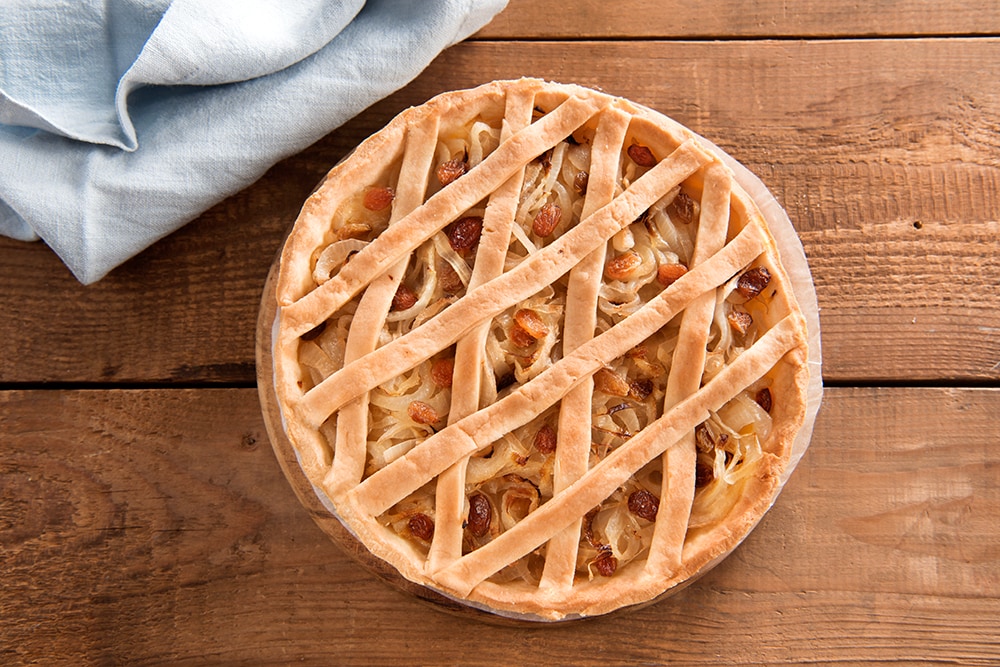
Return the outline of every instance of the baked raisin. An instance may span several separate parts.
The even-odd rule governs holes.
[[[646,146],[638,144],[632,144],[627,150],[628,155],[639,167],[652,167],[656,165],[657,161],[651,150]]]
[[[399,311],[406,310],[414,306],[418,300],[417,294],[405,284],[400,284],[397,289],[390,306],[392,311]]]
[[[534,447],[542,454],[550,454],[556,450],[557,444],[557,435],[554,429],[549,424],[544,424],[539,429],[534,436],[533,443]]]
[[[630,494],[628,500],[628,508],[631,513],[639,517],[648,521],[655,521],[657,515],[659,504],[658,498],[647,490],[641,489]]]
[[[453,159],[440,164],[437,168],[436,176],[443,187],[453,182],[463,175],[468,172],[468,165],[465,159]]]
[[[416,513],[408,520],[408,527],[411,534],[418,539],[429,542],[432,538],[434,533],[434,522],[430,517],[422,513]]]
[[[654,388],[653,380],[646,378],[641,378],[631,381],[629,384],[629,389],[630,395],[639,400],[644,400],[651,394]]]
[[[532,226],[532,231],[538,236],[544,238],[551,235],[561,219],[562,211],[558,205],[550,202],[542,206],[534,218]]]
[[[610,546],[599,551],[594,563],[595,568],[601,576],[608,577],[612,576],[616,572],[618,565],[618,561],[611,551]]]
[[[707,453],[714,451],[716,443],[714,438],[703,422],[695,428],[695,440],[697,449],[702,452]]]
[[[535,310],[528,309],[520,309],[514,313],[514,319],[517,324],[534,339],[539,339],[544,337],[549,333],[549,328]]]
[[[433,382],[439,387],[444,388],[449,388],[452,386],[454,366],[454,360],[451,358],[443,358],[433,361],[430,374]]]
[[[695,217],[696,209],[696,204],[694,199],[683,192],[679,192],[671,203],[670,207],[672,208],[680,222],[685,223],[691,223]]]
[[[627,280],[635,270],[642,262],[642,258],[635,252],[630,250],[622,254],[609,260],[605,268],[605,275],[611,280]]]
[[[363,200],[363,206],[370,211],[380,211],[385,209],[392,203],[395,194],[393,189],[388,187],[374,187],[366,191]]]
[[[469,511],[467,523],[467,528],[474,537],[482,537],[489,531],[492,519],[492,507],[486,496],[480,493],[476,493],[469,498]]]
[[[766,288],[770,281],[771,275],[766,267],[756,267],[749,270],[742,274],[738,280],[736,290],[745,298],[749,300],[757,296]]]
[[[435,409],[427,403],[417,400],[410,402],[407,408],[407,412],[410,418],[416,423],[424,425],[428,425],[436,423],[440,418]]]
[[[593,375],[595,389],[610,395],[623,397],[628,395],[630,391],[630,385],[626,380],[616,373],[606,368],[601,368]]]
[[[446,232],[450,245],[458,254],[463,256],[478,244],[482,232],[483,218],[475,216],[469,216],[460,219],[448,226]]]
[[[753,323],[753,318],[748,312],[734,310],[727,314],[727,319],[730,325],[731,329],[741,335],[745,335]]]
[[[765,412],[770,413],[773,406],[772,394],[769,388],[765,387],[756,392],[755,400]]]
[[[459,275],[449,262],[442,262],[438,271],[438,279],[442,289],[446,295],[454,295],[460,292],[465,287]]]
[[[686,273],[687,269],[683,264],[675,263],[673,264],[663,264],[658,267],[657,274],[657,280],[662,286],[666,287],[670,285]]]
[[[529,347],[535,343],[536,338],[529,333],[516,322],[511,325],[509,334],[512,345],[518,348],[525,348]]]

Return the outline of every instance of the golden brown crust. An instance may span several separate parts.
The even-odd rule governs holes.
[[[401,114],[334,169],[308,199],[282,251],[276,294],[278,309],[274,346],[275,387],[286,431],[307,477],[331,502],[339,519],[370,552],[411,581],[497,613],[552,620],[598,614],[651,601],[697,576],[740,543],[773,501],[806,411],[806,329],[772,236],[752,199],[734,181],[725,164],[685,128],[649,109],[581,87],[520,80],[446,94]],[[467,508],[466,471],[470,457],[555,410],[560,428],[549,492],[527,515],[469,550],[462,547]],[[685,273],[656,294],[648,287],[633,313],[595,328],[599,291],[618,268],[605,268],[608,248],[628,248],[630,231],[656,203],[678,195],[700,206],[697,239]],[[722,487],[729,506],[705,526],[688,526],[695,490],[695,428],[747,389],[764,385],[776,398],[758,454],[744,462],[747,472]],[[591,397],[596,390],[592,377],[669,326],[678,326],[679,336],[662,382],[659,416],[595,459],[589,442]],[[370,392],[446,353],[455,355],[448,418],[372,469],[365,470]],[[479,388],[491,362],[483,345],[497,317],[563,280],[565,323],[560,354],[488,405],[482,405]],[[576,183],[583,205],[557,234],[544,224],[538,244],[512,266],[504,265],[527,166],[578,135],[591,143],[590,187]],[[659,509],[644,552],[603,576],[581,576],[577,560],[587,514],[620,489],[629,488],[648,465],[662,465]],[[440,302],[441,312],[380,341],[415,252],[445,238],[449,224],[478,210],[482,235],[469,276]],[[755,333],[709,377],[705,350],[727,332],[711,328],[730,280],[751,264],[770,272],[766,293],[752,305]],[[396,196],[390,216],[322,285],[314,283],[313,266],[319,253],[345,235],[341,212],[364,187],[394,181]],[[499,143],[480,157],[465,156],[456,180],[424,180],[445,147],[478,119],[493,129]],[[336,321],[347,322],[343,357],[319,376],[299,357],[312,331]],[[438,524],[433,537],[379,518],[426,486],[424,519]],[[496,579],[495,574],[521,558],[542,558],[545,564],[536,581]],[[434,408],[424,405],[418,423],[433,423]],[[548,332],[548,324],[523,340],[528,346]],[[539,118],[529,119],[532,103],[542,110]],[[648,395],[653,380],[633,391]]]

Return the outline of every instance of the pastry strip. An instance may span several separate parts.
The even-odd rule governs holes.
[[[491,196],[484,215],[482,237],[477,251],[471,279],[467,291],[471,291],[502,274],[509,243],[525,171],[523,167]],[[428,557],[428,568],[431,572],[444,566],[461,556],[467,458],[463,458],[441,474],[437,481],[435,496],[435,529]],[[484,362],[485,342],[491,321],[486,320],[457,342],[456,347],[451,402],[448,419],[451,424],[479,410],[482,366]],[[525,91],[512,91],[507,97],[501,142],[507,141],[512,134],[521,130],[531,122],[533,95]]]
[[[526,423],[565,395],[577,384],[648,337],[672,318],[701,293],[718,285],[763,252],[765,241],[757,224],[747,226],[731,243],[711,259],[683,276],[622,322],[585,343],[501,400],[438,432],[368,478],[347,495],[361,512],[373,515],[380,514],[462,457],[472,453],[493,442],[503,434]]]
[[[519,523],[489,543],[433,575],[434,580],[443,587],[466,597],[475,586],[500,569],[538,547],[573,520],[601,502],[641,467],[671,446],[686,432],[708,417],[710,411],[718,410],[749,384],[763,376],[790,350],[804,343],[799,315],[789,315],[760,338],[756,343],[699,390],[676,405],[645,429],[607,456],[561,494],[547,502]]]
[[[366,392],[342,408],[337,417],[335,454],[333,464],[323,482],[324,489],[335,498],[343,489],[353,487],[362,479],[367,451],[368,413],[368,393]],[[395,190],[389,226],[393,225],[423,202],[437,138],[439,116],[435,115],[425,119],[422,123],[409,126],[406,135],[406,148]],[[349,363],[370,353],[375,349],[394,295],[404,275],[410,258],[408,254],[386,273],[375,279],[362,295],[347,338],[344,363]]]
[[[587,471],[591,440],[593,380],[588,377],[570,391],[560,402],[553,485],[554,493],[559,493]],[[607,246],[606,242],[590,253],[571,271],[568,285],[563,347],[565,355],[594,337],[596,327],[598,298]],[[618,110],[610,109],[605,112],[594,136],[587,192],[581,218],[585,219],[612,200],[618,178],[619,159],[631,116]],[[582,519],[578,519],[549,541],[540,587],[566,588],[573,583]]]
[[[373,388],[426,359],[454,342],[481,321],[491,318],[560,277],[619,230],[629,224],[653,203],[712,158],[692,142],[686,142],[614,200],[543,249],[529,256],[516,267],[473,291],[416,330],[376,350],[365,358],[345,366],[308,391],[298,407],[304,423],[317,427],[333,412],[360,394]],[[395,225],[386,232],[396,229],[400,225]],[[354,258],[348,268],[358,261]]]
[[[682,436],[678,442],[664,453],[662,458],[663,480],[661,485],[660,506],[670,510],[658,513],[646,566],[650,575],[659,576],[675,572],[681,565],[682,551],[695,490],[695,473],[697,452],[693,430]],[[707,346],[716,303],[716,291],[708,291],[695,299],[687,308],[682,316],[678,341],[673,353],[670,373],[664,398],[664,412],[699,389],[704,371]],[[732,176],[722,164],[714,164],[706,168],[697,239],[691,261],[693,267],[707,260],[723,247],[729,225]]]
[[[359,253],[335,276],[294,303],[282,308],[283,325],[288,335],[299,337],[337,311],[375,277],[387,270],[442,228],[499,187],[527,163],[562,140],[596,113],[602,104],[596,100],[573,97],[568,100],[541,119],[499,146],[479,165],[432,196],[421,206],[381,234]]]

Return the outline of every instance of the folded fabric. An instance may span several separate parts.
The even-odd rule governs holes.
[[[376,101],[409,83],[439,52],[481,28],[504,6],[507,0],[173,0],[91,0],[69,3],[58,0],[13,0],[0,13],[0,234],[23,240],[44,239],[82,283],[90,283],[213,205],[257,180],[274,162],[300,151]]]

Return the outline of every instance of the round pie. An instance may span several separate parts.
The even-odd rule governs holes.
[[[523,78],[442,95],[401,114],[335,167],[307,200],[280,254],[272,325],[273,387],[281,417],[279,426],[318,496],[367,552],[409,580],[467,605],[518,618],[554,620],[596,615],[655,599],[704,572],[743,539],[775,499],[807,412],[808,340],[805,321],[766,220],[719,153],[684,127],[652,110],[590,89]]]

